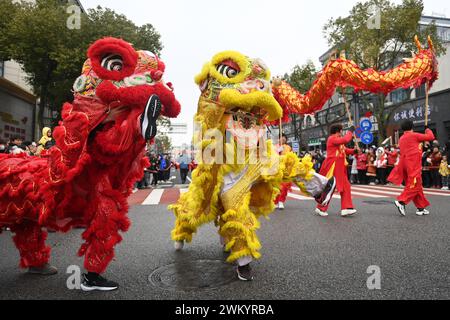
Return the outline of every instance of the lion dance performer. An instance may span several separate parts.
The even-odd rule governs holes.
[[[66,232],[73,227],[82,227],[86,229],[82,236],[84,243],[79,251],[80,256],[85,256],[84,265],[88,273],[84,275],[82,289],[86,291],[99,290],[107,291],[117,289],[119,285],[100,276],[114,257],[114,246],[123,240],[119,232],[126,232],[130,227],[127,199],[135,182],[141,179],[148,162],[143,156],[146,141],[152,140],[156,133],[156,121],[160,113],[168,117],[176,117],[180,111],[180,105],[175,98],[172,88],[162,80],[165,64],[149,51],[137,51],[125,41],[113,38],[104,38],[94,43],[88,50],[88,58],[83,67],[82,74],[74,84],[74,102],[63,105],[62,120],[53,135],[57,144],[39,158],[26,156],[12,156],[0,155],[0,230],[8,226],[15,235],[13,239],[20,254],[20,266],[28,269],[30,273],[48,275],[57,273],[57,269],[49,265],[50,249],[45,243],[47,235],[43,228]]]
[[[219,228],[219,233],[223,240],[226,250],[231,252],[227,262],[237,262],[238,278],[244,281],[252,280],[251,261],[260,258],[261,245],[256,234],[260,226],[258,219],[262,216],[268,216],[275,208],[274,201],[283,182],[294,182],[303,190],[319,200],[334,192],[334,180],[329,181],[314,172],[311,157],[306,157],[301,160],[292,152],[279,156],[271,141],[266,141],[267,128],[266,123],[280,119],[284,112],[272,94],[269,70],[261,60],[249,58],[237,52],[227,51],[218,54],[207,64],[196,78],[196,82],[200,87],[201,93],[195,122],[200,126],[198,142],[200,153],[203,157],[198,160],[200,166],[194,171],[192,182],[188,192],[182,195],[177,204],[170,206],[176,216],[175,228],[171,234],[177,250],[181,250],[186,242],[191,242],[193,235],[202,224],[214,221]],[[205,154],[211,154],[211,159],[206,159]],[[263,155],[253,158],[253,154]]]

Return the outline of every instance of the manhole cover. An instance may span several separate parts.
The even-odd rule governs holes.
[[[371,200],[367,201],[363,201],[363,203],[375,205],[389,205],[387,204],[391,205],[393,204],[392,201],[382,200]]]
[[[230,265],[225,263],[222,261],[200,260],[190,262],[170,264],[157,269],[149,276],[150,283],[155,286],[163,289],[175,291],[186,291],[203,290],[217,288],[231,283],[236,280],[236,276],[234,268]]]

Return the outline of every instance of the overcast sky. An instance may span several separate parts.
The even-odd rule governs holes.
[[[209,60],[214,54],[224,50],[237,50],[249,56],[262,58],[271,70],[273,75],[281,75],[289,71],[297,64],[303,64],[309,59],[319,66],[318,57],[327,51],[328,47],[322,33],[323,26],[331,17],[346,16],[357,1],[353,0],[275,0],[157,0],[80,0],[85,8],[92,8],[98,5],[111,8],[120,13],[124,14],[138,25],[151,23],[161,35],[164,48],[161,56],[167,67],[165,80],[174,83],[176,95],[182,105],[182,113],[177,121],[188,123],[190,132],[192,128],[192,118],[196,111],[199,91],[192,79],[201,69],[203,63]],[[425,0],[425,14],[440,13],[450,17],[450,2],[446,0]],[[190,134],[182,138],[182,143],[190,143]]]

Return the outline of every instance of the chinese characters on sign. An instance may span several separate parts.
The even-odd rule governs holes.
[[[425,108],[424,106],[420,106],[418,107],[417,107],[401,111],[402,112],[397,112],[394,114],[394,118],[393,118],[395,122],[399,122],[405,120],[422,120],[425,116]],[[432,115],[431,114],[431,108],[429,108],[428,111],[428,116]]]

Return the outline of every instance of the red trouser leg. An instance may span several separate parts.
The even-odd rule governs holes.
[[[354,208],[351,195],[351,186],[347,178],[344,182],[344,187],[342,192],[340,192],[341,200],[341,210]],[[331,200],[328,205],[324,206],[318,205],[317,208],[324,212],[326,212],[331,204]]]
[[[352,200],[351,191],[351,186],[348,180],[348,179],[345,178],[344,187],[343,192],[341,192],[341,208],[342,210],[349,209],[353,209],[354,207]]]
[[[275,202],[275,204],[281,203],[285,203],[287,199],[289,191],[291,191],[291,188],[292,184],[290,183],[282,183],[280,189],[280,193],[276,199]]]
[[[87,271],[100,274],[104,272],[111,261],[114,257],[114,248],[117,243],[121,242],[122,238],[118,231],[127,231],[130,225],[129,218],[126,216],[127,206],[126,202],[117,202],[124,197],[120,193],[112,194],[105,192],[97,198],[98,203],[97,210],[89,228],[83,234],[83,238],[86,242],[81,248],[79,252],[80,256],[85,255],[85,259],[84,266]]]
[[[14,235],[13,240],[20,254],[20,268],[37,267],[42,267],[49,262],[51,249],[45,245],[45,241],[47,238],[47,232],[42,231],[37,222],[29,221],[24,221],[23,223],[11,227],[11,231],[16,234]]]
[[[423,191],[422,178],[420,177],[416,179],[408,177],[406,185],[403,192],[397,199],[397,200],[406,204],[406,205],[413,201],[416,207],[422,209],[427,208],[430,204],[426,198]]]

